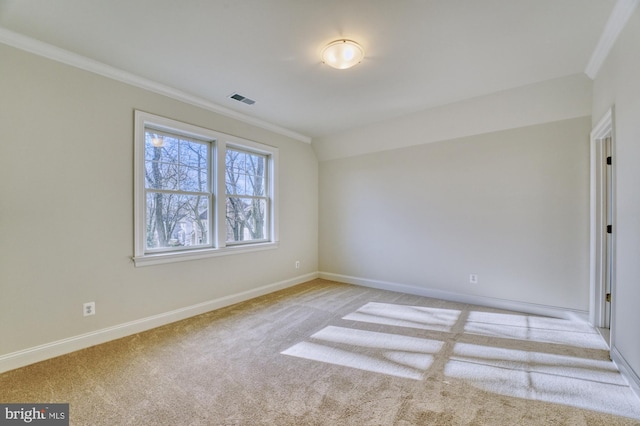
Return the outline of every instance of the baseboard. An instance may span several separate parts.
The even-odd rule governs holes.
[[[613,346],[610,353],[612,361],[615,363],[618,369],[622,375],[627,381],[629,385],[639,399],[640,397],[640,378],[633,369],[627,362],[617,348]]]
[[[370,279],[323,272],[319,272],[319,277],[325,279],[368,287],[379,289],[404,293],[462,303],[473,304],[488,307],[538,315],[567,319],[579,319],[585,321],[588,319],[588,312],[557,307],[489,297],[463,294],[403,284]]]
[[[156,315],[79,335],[10,353],[0,356],[0,373],[93,346],[113,340],[138,333],[227,306],[280,290],[318,278],[319,274],[314,272],[228,296],[204,302]]]

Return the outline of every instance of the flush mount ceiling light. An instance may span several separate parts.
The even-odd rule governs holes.
[[[346,69],[352,67],[362,61],[364,57],[364,49],[357,43],[351,40],[341,39],[330,43],[322,50],[322,62],[336,69]]]

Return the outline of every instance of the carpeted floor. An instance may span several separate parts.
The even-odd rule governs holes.
[[[0,402],[70,402],[70,418],[73,425],[640,425],[640,402],[609,360],[606,346],[599,334],[585,323],[520,314],[318,280],[153,330],[63,356],[0,375]]]

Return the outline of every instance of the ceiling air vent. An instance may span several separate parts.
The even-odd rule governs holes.
[[[251,105],[255,104],[255,100],[253,100],[237,93],[235,93],[229,96],[232,99],[242,102],[246,104]]]

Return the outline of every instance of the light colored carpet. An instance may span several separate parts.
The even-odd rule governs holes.
[[[173,324],[19,369],[0,375],[0,402],[69,402],[71,424],[84,425],[640,425],[640,402],[609,360],[606,345],[600,335],[586,323],[520,314],[318,280]]]

